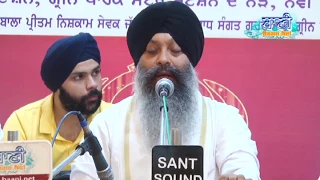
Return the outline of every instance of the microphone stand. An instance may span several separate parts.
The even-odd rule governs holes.
[[[169,136],[171,132],[168,132],[170,126],[166,123],[170,123],[165,120],[168,120],[166,116],[167,115],[166,112],[168,112],[168,107],[167,107],[166,98],[170,96],[171,96],[174,91],[174,85],[172,81],[166,78],[162,78],[156,83],[155,90],[158,96],[162,99],[163,104],[164,105],[160,107],[161,115],[161,121],[160,140],[160,145],[166,145],[170,144],[171,146],[171,137],[169,140]],[[167,109],[164,109],[165,106]]]
[[[53,170],[52,176],[53,178],[59,174],[63,169],[75,159],[80,156],[88,152],[91,154],[93,151],[90,146],[90,142],[97,140],[95,139],[97,138],[93,135],[91,136],[87,136],[84,140],[84,142],[77,146],[76,150],[67,158],[62,162],[55,168]]]
[[[79,145],[75,152],[74,152],[67,158],[55,168],[53,170],[53,178],[59,174],[63,169],[75,159],[86,152],[86,150],[85,150]]]
[[[166,122],[165,113],[164,106],[162,106],[160,107],[161,115],[161,124],[160,139],[161,137],[160,142],[160,144],[163,145],[168,145],[168,138],[167,131]]]
[[[161,145],[168,145],[168,139],[166,123],[165,118],[165,113],[163,105],[161,108]],[[180,130],[181,129],[175,128],[171,128],[171,139],[172,145],[177,146],[182,145],[182,134]]]
[[[182,145],[182,137],[181,133],[182,134],[180,130],[177,128],[172,128],[171,131],[171,135],[172,135],[171,139],[172,145],[177,146]]]

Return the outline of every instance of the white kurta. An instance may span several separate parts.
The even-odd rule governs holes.
[[[204,102],[199,105],[200,109],[206,109],[204,117],[201,119],[206,119],[205,124],[205,132],[201,127],[191,144],[196,145],[201,145],[204,149],[204,180],[218,180],[221,174],[241,174],[248,178],[255,180],[260,180],[259,163],[257,156],[257,152],[256,143],[251,140],[251,133],[242,117],[236,108],[202,96],[199,92],[199,100]],[[138,117],[134,113],[134,109],[132,106],[133,97],[131,96],[112,106],[96,116],[90,127],[93,133],[98,139],[103,149],[103,153],[108,162],[111,166],[116,180],[144,180],[151,179],[151,174],[152,168],[151,161],[151,151],[145,151],[141,136],[141,125],[134,120]],[[87,153],[75,160],[72,166],[71,180],[94,180],[98,179],[93,161],[90,155]],[[200,137],[204,137],[202,140],[202,145]]]

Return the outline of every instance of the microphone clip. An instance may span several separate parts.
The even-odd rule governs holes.
[[[96,136],[95,136],[90,132],[89,134],[84,137],[84,141],[80,144],[78,145],[76,149],[80,149],[81,148],[83,150],[81,154],[82,155],[86,153],[88,151],[91,156],[95,156],[99,155],[100,152],[101,154],[102,148]],[[97,148],[92,148],[92,147],[96,147]]]
[[[160,106],[160,111],[163,112],[162,110],[164,110],[164,106],[162,106],[164,105]],[[169,109],[167,105],[167,112],[169,112]]]
[[[90,155],[95,154],[97,154],[97,151],[92,148],[92,144],[98,143],[97,147],[100,147],[101,151],[102,149],[96,137],[91,133],[86,137],[85,136],[84,142],[83,142],[76,147],[75,152],[74,152],[67,158],[55,168],[53,170],[53,178],[54,180],[56,176],[58,176],[61,171],[69,164],[78,157],[83,155],[87,152],[91,153],[90,154]],[[97,148],[98,150],[100,149],[98,148]]]
[[[160,93],[159,93],[161,97],[166,96],[164,97],[168,97],[168,93],[169,94],[167,89],[165,88],[161,88],[160,91]]]

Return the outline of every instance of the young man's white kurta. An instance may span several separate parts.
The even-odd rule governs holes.
[[[202,96],[199,91],[198,97],[199,101],[204,100],[207,111],[206,117],[207,121],[204,148],[204,180],[218,180],[220,175],[225,174],[241,174],[248,178],[255,180],[260,180],[259,166],[259,162],[257,158],[257,152],[256,143],[251,140],[251,133],[244,120],[236,108]],[[108,162],[111,166],[116,180],[144,180],[151,179],[151,151],[143,149],[144,145],[141,128],[134,109],[131,109],[131,102],[134,98],[131,96],[114,105],[110,108],[96,116],[90,127],[94,135],[96,135],[103,149],[103,153]],[[87,180],[98,179],[94,163],[90,155],[88,153],[77,158],[72,166],[71,180]],[[126,132],[127,111],[131,111],[131,115],[129,119],[130,131]],[[200,140],[201,130],[199,130],[198,135],[190,144],[199,145]],[[127,136],[129,142],[128,155],[125,151],[125,142]],[[199,103],[199,109],[203,110],[202,103]]]

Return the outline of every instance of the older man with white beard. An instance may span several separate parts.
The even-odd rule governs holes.
[[[162,78],[168,78],[174,83],[175,89],[173,94],[167,100],[169,111],[170,126],[181,130],[183,135],[182,144],[187,145],[201,145],[204,149],[204,179],[211,180],[244,180],[249,179],[260,180],[259,165],[256,144],[251,138],[251,133],[237,109],[233,107],[210,99],[201,95],[198,84],[198,78],[194,68],[201,59],[204,45],[204,36],[200,21],[189,7],[181,3],[173,1],[152,4],[140,12],[133,20],[127,32],[127,41],[130,53],[137,68],[134,81],[134,94],[111,107],[97,116],[90,126],[92,133],[96,135],[102,146],[104,155],[111,166],[116,180],[150,180],[152,167],[151,162],[152,148],[160,143],[160,125],[161,115],[160,108],[162,101],[155,91],[155,84]],[[75,160],[72,169],[71,179],[75,180],[98,179],[92,157],[87,153]]]

